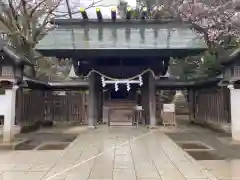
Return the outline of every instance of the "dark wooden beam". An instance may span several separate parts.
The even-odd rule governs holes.
[[[129,20],[125,19],[118,19],[114,20],[110,19],[104,19],[100,21],[97,19],[91,19],[87,20],[81,19],[52,19],[51,22],[52,24],[61,25],[79,25],[88,25],[92,24],[97,25],[117,25],[115,24],[124,25],[130,24],[135,25],[158,25],[167,24],[171,24],[176,27],[176,26],[181,25],[185,25],[191,27],[190,24],[180,22],[179,20],[169,19],[158,20],[156,19],[148,19],[144,20],[140,19],[133,19]]]
[[[197,55],[203,52],[207,49],[205,47],[201,48],[184,49],[178,48],[180,49],[127,49],[127,46],[126,49],[73,49],[35,49],[45,56],[56,56],[59,58],[70,58],[93,59],[97,57],[98,58],[107,58],[114,57],[129,58],[133,57],[135,58],[140,57],[144,58],[145,57],[150,59],[157,56],[161,59],[163,59],[168,58],[173,56],[177,58],[185,57],[188,55]]]

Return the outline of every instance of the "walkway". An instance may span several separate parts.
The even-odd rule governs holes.
[[[169,137],[177,143],[184,145],[185,143],[185,151],[192,155],[197,161],[200,164],[212,174],[220,180],[240,180],[240,173],[239,169],[240,165],[240,142],[232,141],[231,134],[213,131],[199,126],[184,122],[180,124],[184,125],[180,128],[175,129],[175,132],[165,132]],[[210,149],[204,149],[200,147],[194,146],[190,147],[189,144],[199,144],[209,148]],[[181,122],[181,119],[178,119],[178,122]]]
[[[206,171],[202,170],[198,164],[191,158],[170,139],[162,131],[156,130],[151,131],[145,128],[139,127],[138,129],[134,127],[113,127],[109,128],[105,126],[101,126],[95,130],[88,130],[81,132],[75,141],[64,151],[26,151],[0,152],[0,162],[1,180],[162,180],[210,180],[214,179]]]

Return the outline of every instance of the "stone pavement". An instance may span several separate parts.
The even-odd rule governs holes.
[[[95,130],[88,130],[81,132],[74,142],[68,148],[63,151],[22,151],[0,152],[0,180],[208,180],[217,179],[212,176],[190,157],[160,130],[155,130],[151,131],[144,127],[114,127],[100,126]]]
[[[212,148],[208,150],[204,150],[205,152],[209,152],[217,158],[214,161],[211,157],[203,155],[202,150],[197,150],[202,153],[202,155],[197,162],[212,174],[219,180],[240,180],[240,142],[235,142],[231,140],[231,134],[227,134],[222,132],[217,132],[197,125],[189,124],[189,120],[181,123],[181,127],[176,128],[171,131],[168,128],[168,131],[160,130],[163,131],[173,140],[177,143],[186,142],[184,143],[191,142],[199,142]],[[188,152],[195,152],[189,149]]]
[[[239,172],[240,166],[240,159],[236,159],[232,160],[216,160],[210,161],[206,160],[198,162],[203,166],[212,174],[220,180],[240,180],[240,170]]]

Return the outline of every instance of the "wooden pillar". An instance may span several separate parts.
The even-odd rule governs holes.
[[[94,128],[96,127],[97,119],[97,103],[96,98],[97,100],[96,91],[96,75],[93,73],[92,72],[88,79],[89,81],[89,90],[88,97],[89,95],[88,100],[88,124],[89,128]]]
[[[19,88],[16,93],[16,123],[17,125],[21,125],[23,122],[22,123],[23,116],[23,112],[22,114],[23,110],[23,89],[21,88]]]
[[[99,117],[99,122],[102,123],[103,121],[103,116],[102,118],[103,110],[103,98],[102,89],[100,86],[99,91],[99,103],[98,104],[99,112],[98,117],[99,115],[98,119]]]
[[[99,95],[100,95],[99,90],[99,86],[98,77],[95,73],[95,90],[94,88],[95,92],[95,108],[94,106],[95,110],[96,115],[95,113],[96,123],[99,123],[99,100],[100,102]]]
[[[188,97],[189,111],[189,121],[192,121],[190,122],[194,121],[194,102],[195,104],[194,99],[194,90],[190,89],[188,91]]]
[[[150,122],[149,126],[150,128],[154,128],[157,125],[156,120],[156,94],[155,79],[152,74],[153,73],[149,73],[148,78],[149,82],[148,83],[149,87],[148,85],[149,101],[149,110]]]
[[[97,94],[98,92],[98,120],[101,124],[103,121],[103,116],[102,118],[103,110],[103,94],[101,80],[99,74],[97,78],[98,85],[97,92],[98,90]]]
[[[96,92],[98,96],[97,101],[98,99],[97,105],[98,105],[97,109],[98,115],[97,113],[97,118],[99,123],[102,123],[103,117],[102,119],[103,109],[103,98],[102,89],[100,85],[100,83],[98,89],[97,87],[97,92]],[[98,80],[99,82],[99,79]]]
[[[94,107],[95,111],[95,120],[96,118],[95,122],[97,123],[101,123],[102,121],[102,89],[101,85],[100,76],[96,74],[93,74],[94,78],[94,88],[93,86],[94,95],[95,99],[94,100],[95,103],[93,107]]]
[[[82,95],[82,101],[83,105],[82,109],[83,115],[82,117],[83,121],[84,124],[88,124],[88,109],[89,95],[88,96],[89,92],[90,91],[86,92],[83,92]]]

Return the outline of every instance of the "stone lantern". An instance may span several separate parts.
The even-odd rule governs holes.
[[[0,95],[0,115],[5,118],[4,119],[3,137],[3,141],[4,143],[8,143],[12,140],[13,134],[13,130],[15,123],[16,99],[16,92],[19,86],[23,81],[23,74],[24,66],[32,66],[32,65],[28,60],[28,59],[22,56],[17,55],[17,54],[13,48],[1,42],[0,43],[0,86],[4,91],[4,93]]]

